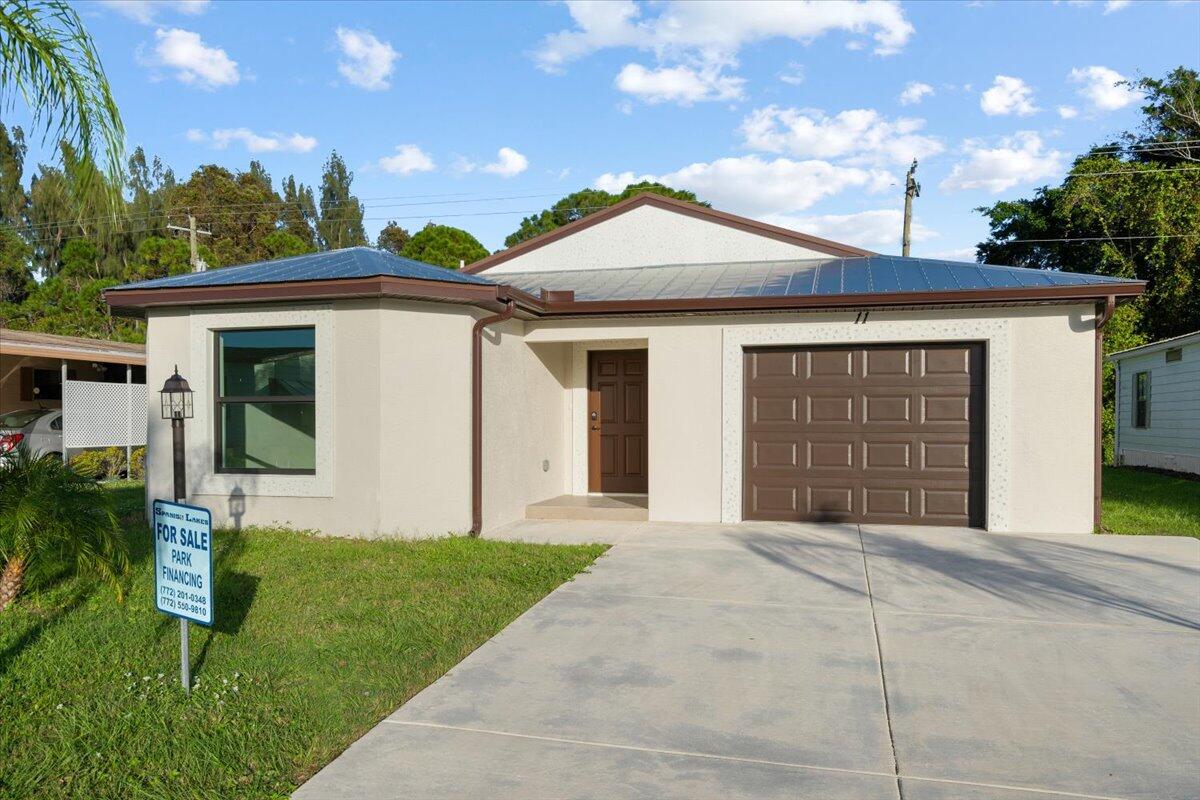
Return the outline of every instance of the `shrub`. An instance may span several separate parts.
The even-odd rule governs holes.
[[[146,448],[143,446],[134,449],[132,452],[132,457],[128,477],[134,480],[143,480],[145,477],[145,460]]]
[[[70,458],[69,465],[78,473],[83,476],[94,479],[105,480],[119,477],[126,468],[125,459],[125,452],[123,448],[110,447],[102,449],[83,451]]]
[[[74,564],[77,571],[97,573],[116,587],[119,599],[124,595],[120,580],[128,571],[128,546],[118,527],[110,493],[53,458],[39,458],[31,455],[27,447],[21,445],[8,460],[0,486],[0,578],[0,613],[13,602],[23,589],[28,573],[48,571],[56,565]]]

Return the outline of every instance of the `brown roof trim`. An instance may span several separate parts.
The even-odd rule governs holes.
[[[1075,300],[1082,302],[1109,297],[1133,297],[1141,294],[1146,286],[1142,281],[1136,283],[984,289],[874,293],[869,294],[714,298],[682,298],[676,299],[555,302],[542,303],[538,311],[542,316],[631,315],[650,313],[667,313],[839,308],[868,308],[898,306],[952,305],[959,304],[1068,301]]]
[[[588,301],[560,301],[543,299],[509,286],[437,282],[384,276],[379,277],[281,283],[126,290],[105,293],[105,298],[115,312],[136,315],[144,308],[156,307],[387,297],[469,304],[496,311],[512,299],[524,318],[539,317],[735,311],[904,306],[1096,300],[1110,296],[1133,297],[1144,292],[1145,282],[959,290],[874,293],[870,294]]]
[[[139,344],[42,333],[38,332],[0,328],[0,354],[4,355],[139,365],[146,364],[145,346]]]
[[[649,192],[643,192],[583,218],[488,256],[465,267],[463,271],[469,273],[479,273],[499,264],[644,205],[649,205],[806,248],[837,257],[854,257],[874,255],[870,251],[798,232],[680,200]]]
[[[431,281],[385,276],[326,280],[168,288],[131,289],[104,292],[105,301],[118,313],[132,312],[151,307],[301,300],[394,297],[471,304],[500,307],[501,288],[494,285]]]

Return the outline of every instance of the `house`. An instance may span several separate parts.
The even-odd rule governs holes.
[[[1114,462],[1119,465],[1142,466],[1200,474],[1200,330],[1191,333],[1110,354],[1106,359],[1115,366],[1115,409]]]
[[[145,350],[144,345],[11,329],[0,327],[0,412],[31,408],[61,408],[63,379],[124,383],[127,379],[144,384]]]
[[[62,431],[61,453],[66,458],[83,449],[116,446],[126,448],[127,462],[132,449],[145,443],[146,424],[145,347],[139,344],[0,328],[0,414],[30,409],[63,409],[61,417],[50,421],[50,431]]]
[[[147,318],[149,381],[158,386],[177,364],[195,391],[187,454],[189,500],[211,508],[217,524],[282,522],[332,533],[413,535],[489,529],[522,517],[542,501],[630,497],[650,520],[730,523],[745,520],[809,520],[973,526],[995,531],[1090,532],[1099,506],[1099,331],[1116,303],[1140,294],[1144,283],[1101,276],[886,256],[653,194],[643,194],[453,272],[361,247],[125,285],[105,292],[113,311]],[[151,414],[148,497],[170,497],[170,426]]]

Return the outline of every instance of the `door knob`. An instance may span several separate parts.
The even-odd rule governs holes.
[[[591,412],[590,413],[590,419],[594,421],[598,419],[598,413],[597,411],[593,411]]]

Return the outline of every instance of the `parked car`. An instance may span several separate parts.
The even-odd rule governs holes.
[[[0,414],[0,460],[23,444],[34,454],[61,457],[63,451],[62,422],[62,412],[58,409],[21,409]]]

